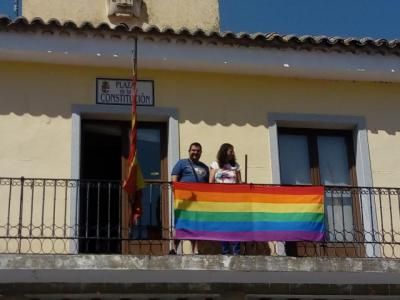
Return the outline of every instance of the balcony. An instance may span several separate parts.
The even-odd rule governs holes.
[[[142,216],[137,224],[132,224],[130,213],[130,204],[119,182],[57,179],[0,178],[1,209],[0,214],[0,253],[9,254],[125,254],[148,255],[167,255],[173,246],[173,217],[171,184],[167,182],[148,182],[142,197]],[[325,186],[325,241],[316,243],[311,241],[289,242],[242,243],[241,255],[262,255],[306,257],[339,257],[400,258],[400,189],[394,188],[362,187],[331,187]],[[199,253],[206,255],[219,254],[219,242],[199,241]]]
[[[173,293],[187,297],[189,291],[200,299],[228,299],[230,292],[267,298],[273,295],[307,295],[311,294],[353,296],[357,298],[374,292],[378,295],[392,295],[400,292],[400,205],[400,189],[368,187],[325,187],[325,240],[317,243],[312,241],[290,242],[251,242],[241,243],[241,256],[220,255],[220,242],[199,241],[199,255],[167,255],[174,245],[173,232],[172,185],[167,182],[148,182],[142,196],[142,217],[135,225],[130,214],[130,203],[119,181],[96,181],[61,179],[0,178],[0,295],[13,295],[17,293],[33,295],[66,292],[73,293],[113,293],[141,295],[146,299],[153,299],[155,294]]]

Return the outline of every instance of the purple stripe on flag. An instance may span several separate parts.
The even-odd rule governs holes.
[[[221,232],[199,231],[192,231],[177,229],[175,233],[175,238],[178,239],[201,240],[231,241],[300,241],[322,241],[324,238],[324,232],[296,231],[257,231],[235,232]]]

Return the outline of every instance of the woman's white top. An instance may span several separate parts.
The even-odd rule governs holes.
[[[224,165],[223,168],[220,168],[218,163],[219,162],[215,161],[211,163],[210,168],[213,169],[217,170],[215,174],[215,182],[218,183],[237,183],[237,172],[240,171],[240,167],[237,163],[233,166],[229,163]]]

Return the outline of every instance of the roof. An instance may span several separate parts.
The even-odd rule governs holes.
[[[372,54],[378,53],[383,55],[388,54],[400,55],[400,40],[375,39],[367,38],[350,38],[304,35],[300,36],[294,35],[283,35],[276,33],[247,33],[243,32],[239,33],[229,32],[207,32],[200,29],[192,31],[184,28],[178,30],[166,27],[162,28],[152,25],[134,26],[130,27],[122,23],[113,27],[106,23],[95,25],[89,22],[85,22],[79,25],[71,21],[62,22],[56,19],[51,19],[46,22],[40,18],[36,18],[29,20],[24,17],[19,17],[13,20],[6,16],[0,16],[0,31],[28,31],[37,30],[47,31],[52,30],[86,32],[109,32],[115,35],[137,34],[144,35],[152,35],[181,38],[213,41],[233,46],[237,45],[242,46],[267,47],[278,48],[291,48],[311,50],[333,51],[346,52],[362,52]]]

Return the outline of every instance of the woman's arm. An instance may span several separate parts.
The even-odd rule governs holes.
[[[210,168],[209,171],[210,172],[209,177],[209,183],[215,183],[215,175],[217,171],[217,169]]]
[[[241,171],[239,169],[236,173],[236,182],[238,183],[242,183],[241,175]]]

